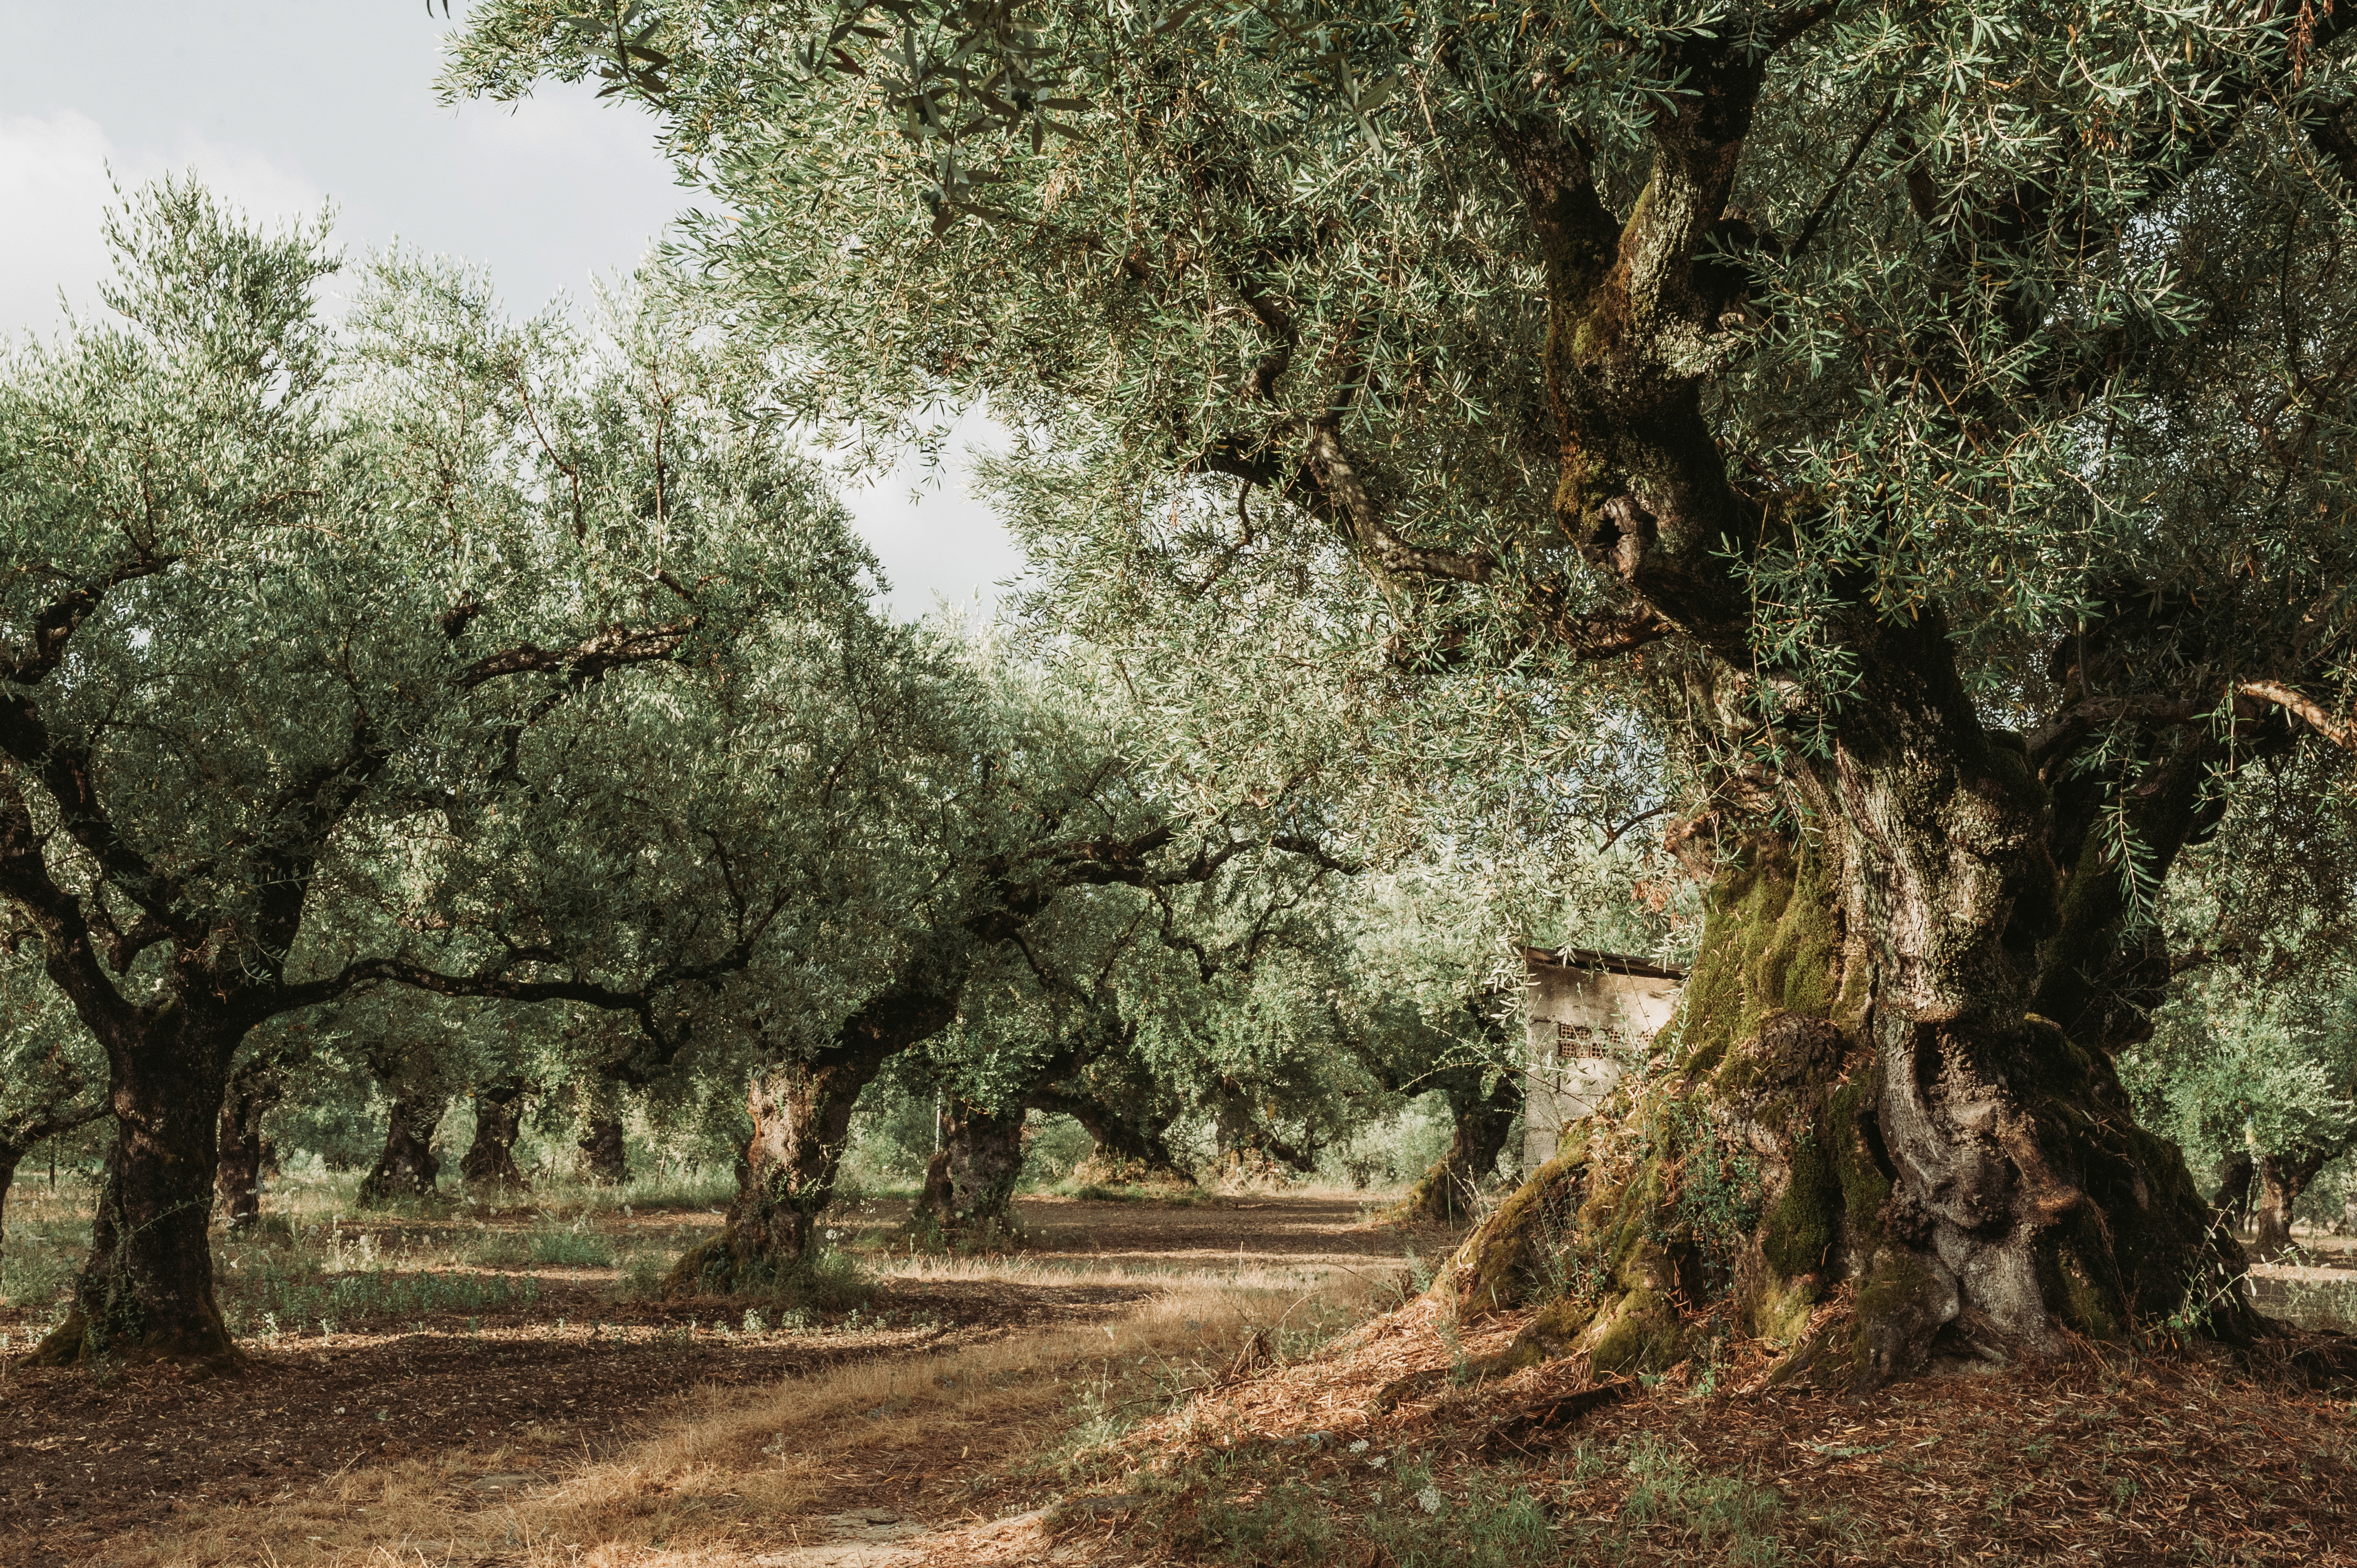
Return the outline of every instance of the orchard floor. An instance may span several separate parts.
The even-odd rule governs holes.
[[[1272,1319],[1306,1294],[1351,1300],[1407,1280],[1406,1257],[1451,1244],[1441,1228],[1363,1224],[1364,1201],[1337,1197],[1227,1197],[1183,1205],[1026,1196],[1027,1243],[1011,1256],[948,1259],[892,1251],[906,1203],[867,1199],[839,1221],[842,1243],[873,1276],[865,1305],[785,1314],[716,1301],[664,1302],[630,1288],[624,1268],[534,1262],[531,1240],[584,1238],[662,1260],[717,1230],[715,1210],[592,1213],[553,1230],[532,1209],[334,1219],[302,1234],[310,1288],[277,1277],[263,1302],[317,1302],[328,1318],[272,1311],[267,1331],[244,1337],[247,1365],[234,1377],[130,1366],[102,1375],[28,1368],[18,1354],[0,1357],[0,1564],[18,1568],[107,1561],[294,1562],[328,1539],[307,1528],[292,1542],[200,1543],[285,1505],[347,1491],[376,1471],[428,1476],[427,1491],[462,1515],[617,1455],[691,1408],[849,1365],[925,1365],[1041,1332],[1104,1328],[1159,1302],[1188,1300],[1273,1305]],[[0,1310],[7,1351],[17,1351],[47,1326],[23,1308]],[[269,1245],[221,1254],[285,1274]],[[477,1262],[505,1235],[526,1240],[507,1265]],[[241,1272],[222,1267],[224,1301],[238,1300]],[[594,1249],[541,1245],[544,1255]]]
[[[345,1317],[257,1348],[242,1377],[0,1371],[0,1564],[17,1565],[315,1564],[338,1568],[979,1568],[987,1563],[1292,1563],[1397,1568],[1535,1563],[2357,1563],[2357,1389],[2314,1391],[2194,1352],[2103,1357],[2001,1377],[1905,1383],[1862,1402],[1757,1388],[1762,1355],[1740,1343],[1581,1415],[1529,1430],[1512,1424],[1587,1384],[1576,1361],[1462,1387],[1447,1371],[1507,1340],[1520,1316],[1458,1325],[1404,1301],[1452,1232],[1372,1223],[1355,1198],[1276,1195],[1182,1206],[1026,1198],[1029,1245],[1011,1257],[941,1260],[888,1249],[899,1206],[876,1201],[842,1226],[878,1281],[868,1305],[783,1326],[716,1301],[662,1305],[628,1294],[629,1267],[534,1266],[533,1297],[416,1317]],[[576,1217],[569,1230],[520,1212],[477,1220],[474,1255],[498,1254],[497,1236],[609,1236],[618,1258],[650,1238],[666,1251],[710,1230],[715,1215],[662,1210]],[[431,1217],[368,1226],[376,1259],[458,1256]],[[2270,1268],[2260,1287],[2346,1292],[2352,1258],[2322,1246],[2315,1283]],[[1414,1372],[1427,1379],[1385,1409],[1376,1391]]]

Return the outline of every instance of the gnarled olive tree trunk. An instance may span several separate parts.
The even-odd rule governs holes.
[[[882,1064],[878,1062],[783,1063],[756,1072],[748,1089],[748,1110],[754,1125],[739,1173],[739,1185],[721,1235],[683,1254],[666,1281],[670,1294],[725,1294],[775,1287],[786,1280],[811,1248],[819,1217],[831,1202],[856,1098]]]
[[[274,1163],[273,1153],[261,1127],[265,1117],[285,1098],[295,1071],[311,1058],[314,1038],[307,1028],[280,1033],[253,1054],[232,1072],[221,1101],[217,1196],[231,1230],[246,1229],[257,1223],[262,1178]]]
[[[520,1135],[521,1123],[529,1086],[522,1074],[508,1074],[477,1084],[470,1092],[476,1113],[475,1132],[460,1167],[463,1181],[470,1190],[494,1191],[521,1190],[528,1185],[514,1159],[513,1150]]]
[[[379,1158],[360,1186],[358,1197],[362,1204],[380,1205],[408,1198],[430,1196],[435,1192],[440,1165],[432,1149],[432,1140],[451,1102],[448,1091],[436,1088],[410,1090],[394,1098],[389,1114],[386,1139]]]
[[[1073,1173],[1082,1179],[1106,1183],[1196,1186],[1196,1176],[1168,1144],[1168,1134],[1172,1117],[1130,1112],[1094,1095],[1051,1088],[1035,1090],[1028,1102],[1047,1112],[1071,1115],[1092,1140],[1093,1148]]]
[[[974,1243],[1011,1237],[1019,1231],[1011,1200],[1022,1167],[1025,1112],[1019,1104],[997,1115],[979,1106],[961,1102],[952,1106],[943,1123],[942,1147],[931,1159],[923,1188],[915,1207],[915,1222],[932,1229],[950,1240]]]
[[[2272,1260],[2294,1251],[2290,1230],[2295,1208],[2326,1161],[2321,1152],[2304,1155],[2269,1155],[2260,1156],[2256,1163],[2260,1197],[2255,1212],[2253,1251],[2259,1257]]]
[[[1413,1187],[1405,1205],[1409,1213],[1445,1223],[1459,1223],[1475,1212],[1475,1200],[1480,1185],[1494,1174],[1523,1099],[1522,1080],[1513,1073],[1499,1073],[1486,1088],[1480,1081],[1484,1069],[1478,1064],[1449,1069],[1450,1081],[1443,1084],[1454,1123],[1451,1145]]]
[[[1902,715],[1879,729],[1860,723],[1800,779],[1813,804],[1801,839],[1754,833],[1716,875],[1698,959],[1666,1036],[1675,1063],[1665,1074],[1624,1087],[1460,1251],[1446,1281],[1466,1310],[1534,1295],[1548,1302],[1514,1358],[1580,1348],[1599,1371],[1663,1366],[1681,1356],[1710,1313],[1731,1309],[1757,1333],[1795,1343],[1789,1368],[1856,1387],[1913,1372],[1940,1359],[1992,1362],[2061,1352],[2072,1334],[2107,1339],[2175,1317],[2233,1337],[2255,1326],[2237,1283],[2242,1257],[2219,1236],[2179,1150],[2138,1129],[2108,1054],[2136,1036],[2136,997],[2158,1000],[2148,947],[2126,919],[2118,872],[2093,844],[2059,832],[2054,796],[2018,744],[1983,734],[1960,694],[1917,677],[1901,644],[1870,678],[1861,709]],[[2147,837],[2172,852],[2190,827],[2201,768],[2191,765],[2143,800]],[[1848,1316],[1799,1344],[1815,1309],[1841,1281],[1856,1286]]]
[[[2211,1206],[2216,1221],[2231,1231],[2238,1231],[2250,1224],[2253,1186],[2255,1176],[2255,1161],[2248,1152],[2236,1151],[2221,1162],[2219,1184],[2211,1198]]]
[[[583,1137],[576,1144],[582,1155],[581,1167],[584,1177],[597,1185],[620,1185],[629,1179],[624,1127],[618,1115],[601,1112],[589,1117]]]
[[[780,1054],[752,1076],[747,1105],[752,1124],[737,1189],[721,1235],[683,1253],[666,1280],[666,1294],[725,1293],[776,1288],[789,1280],[811,1249],[818,1218],[831,1202],[857,1097],[892,1057],[939,1032],[952,1021],[972,951],[961,939],[913,954],[900,975],[845,1019],[827,1046],[805,1058]]]
[[[118,1130],[105,1164],[93,1219],[91,1248],[66,1319],[36,1351],[37,1363],[58,1366],[95,1359],[191,1359],[228,1367],[238,1359],[216,1301],[208,1235],[219,1162],[220,1118],[231,1058],[247,1025],[175,1000],[141,1009],[102,1042],[110,1060],[109,1101]]]
[[[261,1182],[269,1155],[262,1131],[262,1121],[282,1098],[285,1085],[240,1071],[230,1081],[221,1101],[219,1138],[220,1150],[216,1178],[217,1196],[231,1230],[249,1229],[258,1221]]]

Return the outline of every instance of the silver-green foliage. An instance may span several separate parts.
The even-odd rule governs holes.
[[[1018,521],[1048,564],[1063,621],[1165,655],[1127,666],[1146,680],[1177,658],[1198,690],[1239,628],[1293,671],[1257,670],[1252,683],[1323,681],[1326,701],[1367,708],[1383,669],[1364,660],[1417,581],[1446,583],[1408,635],[1485,642],[1508,671],[1437,713],[1414,738],[1357,714],[1361,742],[1388,741],[1429,770],[1520,703],[1557,754],[1645,684],[1601,671],[1526,694],[1609,597],[1554,520],[1583,462],[1547,397],[1550,272],[1585,263],[1548,251],[1541,146],[1584,165],[1616,226],[1679,190],[1680,113],[1760,79],[1739,124],[1706,129],[1738,150],[1730,205],[1663,226],[1665,250],[1627,255],[1637,310],[1653,307],[1649,267],[1694,268],[1692,320],[1658,323],[1663,372],[1692,381],[1729,467],[1807,506],[1743,563],[1752,651],[1783,683],[1741,702],[1838,704],[1855,677],[1837,622],[1945,610],[1976,693],[2002,712],[2037,682],[2023,645],[2082,613],[2113,574],[2222,586],[2236,550],[2273,606],[2313,609],[2331,568],[2282,533],[2345,542],[2348,187],[2319,148],[2349,142],[2345,21],[2224,4],[2073,9],[2019,0],[1929,8],[1621,0],[1487,9],[1458,5],[779,4],[750,0],[615,6],[501,0],[477,7],[445,77],[448,91],[506,95],[595,72],[656,110],[666,148],[716,206],[689,223],[690,244],[749,327],[793,351],[798,397],[855,438],[881,443],[942,400],[977,396],[1039,439],[1001,467]],[[1155,687],[1219,756],[1267,758],[1297,719],[1279,706],[1243,708],[1275,735],[1239,735],[1236,708],[1170,681]],[[2290,634],[2289,611],[2249,607],[2217,632],[2258,650]],[[1347,449],[1369,505],[1340,493],[1319,443]],[[1387,603],[1338,562],[1352,554],[1394,581]]]

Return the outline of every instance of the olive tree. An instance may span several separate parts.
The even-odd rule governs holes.
[[[2179,854],[2229,812],[2254,764],[2357,742],[2350,721],[2352,257],[2351,8],[2129,5],[2094,12],[2018,0],[1910,9],[1838,0],[1588,0],[1537,5],[941,4],[490,0],[456,45],[451,90],[512,95],[541,77],[596,76],[652,110],[683,173],[717,199],[689,239],[753,336],[792,355],[807,406],[875,439],[942,401],[981,395],[1034,438],[1007,476],[1056,592],[1114,628],[1229,607],[1232,646],[1350,684],[1399,671],[1517,690],[1572,727],[1617,725],[1679,764],[1669,837],[1713,882],[1675,1061],[1507,1208],[1451,1278],[1469,1305],[1522,1295],[1538,1199],[1569,1210],[1597,1286],[1552,1302],[1517,1355],[1578,1348],[1601,1369],[1675,1358],[1684,1300],[1725,1294],[1756,1330],[1789,1339],[1845,1275],[1857,1310],[1793,1363],[1868,1383],[1945,1357],[2039,1357],[2200,1306],[2218,1334],[2250,1333],[2181,1155],[2132,1122],[2112,1058],[2146,1031],[2169,972],[2156,917]],[[1759,1224],[1740,1235],[1681,1219],[1680,1183],[1742,1141]],[[1255,613],[1288,592],[1323,596],[1329,637],[1315,650],[1252,638]]]
[[[774,610],[865,592],[870,564],[799,460],[729,386],[696,372],[693,327],[641,298],[602,342],[587,341],[556,318],[507,323],[479,276],[395,254],[368,266],[349,320],[331,329],[313,296],[336,263],[316,226],[265,235],[228,216],[191,183],[145,189],[109,222],[118,266],[106,319],[81,322],[10,357],[0,388],[0,890],[39,937],[44,971],[103,1052],[115,1135],[72,1311],[39,1354],[230,1358],[206,1246],[225,1091],[238,1048],[256,1025],[378,985],[642,1009],[679,972],[737,961],[728,942],[676,948],[608,978],[562,966],[533,918],[601,918],[612,864],[636,854],[651,812],[592,819],[587,787],[540,737],[552,717],[615,706],[637,724],[641,746],[667,749],[659,690],[728,681],[731,639]],[[503,908],[482,860],[523,853],[572,904]]]

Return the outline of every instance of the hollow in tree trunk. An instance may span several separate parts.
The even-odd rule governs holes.
[[[476,1113],[475,1132],[460,1166],[462,1177],[468,1190],[495,1191],[523,1189],[528,1184],[514,1160],[513,1150],[518,1140],[528,1085],[522,1074],[509,1074],[476,1085],[471,1093]]]
[[[2258,1258],[2274,1259],[2291,1254],[2295,1250],[2290,1232],[2295,1207],[2326,1161],[2320,1152],[2299,1155],[2264,1155],[2256,1160],[2260,1196],[2255,1213],[2253,1251]]]
[[[1448,1070],[1460,1080],[1444,1084],[1452,1117],[1453,1132],[1450,1147],[1414,1187],[1405,1204],[1409,1213],[1446,1223],[1460,1223],[1472,1214],[1480,1184],[1494,1173],[1523,1098],[1521,1080],[1515,1073],[1499,1073],[1486,1090],[1480,1080],[1485,1069],[1476,1064]]]
[[[440,1165],[431,1148],[432,1138],[448,1107],[449,1098],[442,1092],[414,1092],[401,1095],[393,1101],[383,1151],[358,1190],[361,1203],[377,1205],[434,1194]]]
[[[976,1244],[1010,1237],[1018,1233],[1012,1199],[1023,1160],[1024,1110],[1018,1105],[999,1115],[971,1104],[955,1103],[943,1122],[943,1147],[932,1156],[915,1213],[916,1223],[934,1229],[947,1240]]]
[[[598,1185],[617,1186],[627,1181],[629,1175],[624,1129],[619,1118],[607,1112],[591,1115],[585,1133],[576,1145],[583,1155],[582,1169],[586,1178]]]

